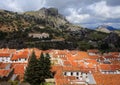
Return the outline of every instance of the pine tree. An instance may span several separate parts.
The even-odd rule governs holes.
[[[45,64],[45,69],[46,75],[45,73],[46,76],[44,77],[49,78],[53,77],[52,72],[49,70],[51,70],[51,66],[50,55],[47,53],[45,58],[45,62],[46,66]]]
[[[36,64],[37,66],[37,60],[34,52],[33,52],[28,65],[25,72],[24,80],[28,82],[32,85],[39,85],[40,84],[39,81],[39,77],[36,73],[37,69]]]
[[[46,78],[50,78],[53,77],[52,74],[51,70],[50,72],[51,66],[50,58],[49,54],[44,55],[42,52],[41,55],[39,59],[37,60],[34,52],[33,52],[28,65],[26,69],[25,74],[24,80],[28,82],[32,85],[39,85],[44,83]]]
[[[45,78],[44,69],[44,56],[42,52],[41,55],[38,61],[37,65],[38,69],[39,69],[38,74],[40,78],[38,79],[40,79],[40,83],[41,83],[45,82]]]
[[[38,61],[39,72],[38,75],[39,73],[41,83],[45,82],[45,79],[48,78],[54,77],[52,75],[52,74],[51,70],[50,72],[51,66],[50,58],[49,54],[46,54],[46,57],[42,52],[41,55]]]

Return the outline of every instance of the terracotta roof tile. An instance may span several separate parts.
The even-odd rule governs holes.
[[[96,74],[93,74],[94,77],[96,81],[97,85],[120,85],[120,80],[119,82],[120,76],[120,74],[108,74],[110,75],[106,74],[94,73]]]
[[[25,65],[23,64],[16,64],[14,67],[14,73],[19,75],[24,74],[25,69]]]
[[[20,58],[26,58],[26,60],[29,56],[28,57],[29,53],[28,51],[21,51],[19,52],[18,52],[14,54],[13,55],[11,59],[12,60],[16,60]]]
[[[70,61],[64,61],[64,66],[71,66],[71,65]]]
[[[2,77],[7,76],[10,72],[12,70],[7,70],[1,69],[0,72],[0,76]]]
[[[5,69],[5,67],[10,63],[0,63],[0,69]]]
[[[98,53],[100,51],[96,49],[92,49],[87,51],[90,53]]]
[[[86,59],[85,62],[94,64],[98,64],[99,63],[95,60],[91,59]]]
[[[0,57],[10,57],[10,53],[0,53]]]
[[[110,65],[111,64],[100,64],[99,67],[102,71],[103,70],[107,71],[111,70]]]

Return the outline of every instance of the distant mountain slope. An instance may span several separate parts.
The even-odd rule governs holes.
[[[96,30],[99,31],[107,33],[113,32],[113,31],[117,30],[117,29],[111,26],[107,25],[101,25],[99,26],[98,26]]]

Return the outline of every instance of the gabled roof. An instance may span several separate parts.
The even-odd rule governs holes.
[[[112,71],[119,70],[120,69],[120,65],[110,64],[100,64],[99,67],[101,70],[106,71]]]
[[[26,58],[26,60],[29,56],[28,57],[29,53],[28,51],[19,51],[21,52],[17,52],[14,54],[13,55],[11,59],[12,60],[18,60],[20,58]]]

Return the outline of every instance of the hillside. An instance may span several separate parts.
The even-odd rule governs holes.
[[[119,41],[120,43],[120,37],[115,33],[105,33],[93,30],[74,25],[68,21],[67,21],[65,17],[59,13],[57,9],[53,8],[43,8],[37,11],[32,11],[23,13],[23,14],[11,12],[10,11],[2,10],[0,12],[0,47],[18,48],[32,47],[36,47],[42,49],[72,49],[84,50],[91,49],[98,49],[102,51],[120,51],[120,46]]]
[[[75,28],[80,29],[80,27],[77,27],[76,25],[76,27],[70,23],[65,19],[65,17],[60,14],[59,14],[57,9],[53,8],[45,9],[47,8],[43,8],[37,11],[26,12],[22,14],[18,13],[16,13],[4,10],[0,10],[0,30],[6,32],[4,31],[9,32],[7,31],[11,32],[16,31],[23,29],[22,30],[32,27],[37,26],[41,28],[47,28],[45,27],[55,28],[60,30],[74,27]]]

